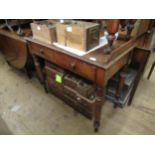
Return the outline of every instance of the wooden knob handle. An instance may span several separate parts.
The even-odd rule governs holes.
[[[74,62],[72,62],[70,66],[71,66],[72,69],[75,69],[76,67],[76,63]]]
[[[43,54],[44,54],[44,53],[43,49],[40,49],[40,53]]]

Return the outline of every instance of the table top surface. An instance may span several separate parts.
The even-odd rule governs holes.
[[[128,41],[119,40],[115,41],[114,48],[111,53],[112,54],[105,54],[104,49],[106,47],[100,47],[100,48],[89,53],[84,55],[85,56],[79,56],[75,54],[69,52],[65,50],[54,45],[47,44],[43,42],[39,41],[35,39],[34,40],[32,36],[21,37],[19,36],[15,33],[8,31],[10,30],[1,29],[0,32],[1,35],[3,35],[19,40],[31,42],[44,46],[51,49],[52,50],[63,53],[70,56],[80,60],[96,66],[101,68],[106,69],[111,66],[111,65],[117,61],[122,57],[129,52],[137,45],[133,44],[136,42],[135,39],[136,38],[133,38]],[[30,29],[25,29],[25,31],[26,33],[29,32]],[[93,58],[93,60],[91,59],[89,58]]]
[[[131,39],[128,41],[119,40],[115,41],[114,48],[111,53],[112,54],[105,54],[104,51],[104,47],[102,47],[87,54],[83,56],[79,56],[75,54],[73,54],[63,49],[53,45],[47,44],[32,38],[33,37],[25,37],[25,39],[29,42],[35,43],[46,47],[52,50],[63,53],[72,57],[75,57],[76,59],[80,59],[80,60],[96,66],[104,69],[108,69],[111,65],[120,59],[125,55],[131,51],[132,49],[136,47],[135,40],[136,39]],[[93,58],[96,60],[94,61],[89,58]]]

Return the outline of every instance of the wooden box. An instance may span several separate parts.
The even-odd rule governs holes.
[[[42,21],[31,23],[31,27],[33,35],[33,38],[37,40],[41,41],[48,44],[53,44],[51,43],[56,42],[56,22],[51,20],[45,20],[47,21]]]
[[[99,44],[99,24],[95,23],[79,21],[70,21],[70,23],[58,23],[56,27],[57,36],[57,40],[59,44],[64,45],[68,47],[74,48],[83,51],[87,51],[91,49]]]
[[[93,85],[88,83],[89,82],[84,81],[81,79],[75,76],[75,75],[68,74],[64,76],[64,85],[69,87],[75,90],[82,95],[86,97],[88,97],[95,93]]]

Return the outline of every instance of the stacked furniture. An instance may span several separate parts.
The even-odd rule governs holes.
[[[91,119],[93,115],[93,108],[94,104],[96,101],[95,91],[92,83],[91,83],[84,79],[61,68],[56,65],[46,62],[45,70],[46,74],[46,88],[53,93],[66,101],[66,103],[70,105],[72,107],[86,116],[86,117]]]

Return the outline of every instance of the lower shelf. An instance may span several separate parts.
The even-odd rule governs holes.
[[[121,95],[118,100],[115,96],[116,96],[116,94],[119,81],[119,76],[120,78],[121,71],[117,73],[117,74],[113,76],[113,78],[109,80],[106,91],[106,99],[110,100],[112,103],[116,104],[121,107],[125,107],[123,106],[127,105],[128,101],[129,101],[131,92],[133,88],[135,77],[136,79],[137,71],[131,68],[128,68],[127,72],[125,74],[125,79],[124,84]]]
[[[127,105],[128,102],[130,97],[131,92],[133,87],[132,86],[129,90],[125,91],[124,90],[120,98],[118,99],[116,99],[116,97],[112,95],[106,94],[106,99],[110,100],[111,102],[115,104],[116,102],[118,106],[123,107],[126,105]]]

